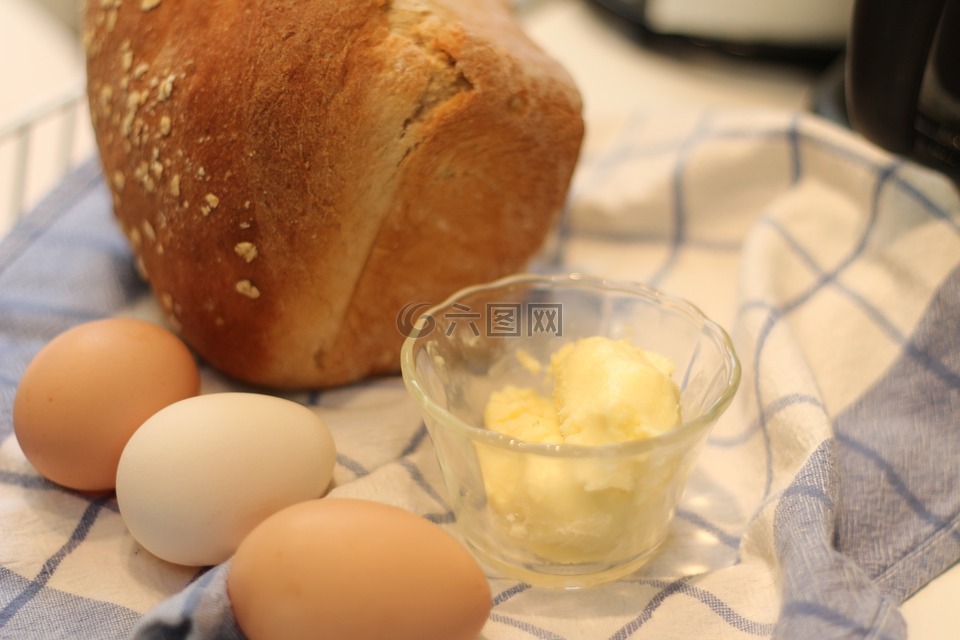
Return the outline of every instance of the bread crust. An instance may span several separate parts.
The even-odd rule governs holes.
[[[396,316],[410,302],[436,302],[458,288],[521,270],[540,246],[563,205],[583,136],[580,97],[567,72],[526,38],[503,0],[312,0],[211,0],[199,4],[165,0],[91,0],[85,11],[88,93],[100,157],[113,195],[114,212],[161,307],[185,340],[211,365],[239,381],[278,388],[327,387],[398,370],[401,335]]]

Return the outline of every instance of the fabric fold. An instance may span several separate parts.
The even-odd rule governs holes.
[[[490,640],[632,638],[907,638],[900,603],[960,559],[960,205],[957,187],[944,177],[879,150],[849,131],[809,114],[760,111],[638,112],[591,124],[565,217],[537,268],[643,282],[691,300],[731,333],[743,366],[741,389],[705,444],[666,543],[648,565],[623,581],[575,593],[533,588],[489,573],[495,605],[481,637]],[[12,432],[10,410],[20,373],[41,345],[66,327],[103,315],[130,314],[162,320],[111,217],[109,197],[95,160],[72,175],[0,245],[0,637],[81,637],[180,640],[237,640],[243,637],[233,618],[225,584],[229,563],[202,572],[153,559],[127,535],[114,499],[98,502],[42,481],[22,456]],[[339,454],[331,495],[379,500],[411,509],[455,533],[442,479],[417,409],[398,378],[383,378],[348,387],[287,396],[313,409],[329,424]],[[233,384],[205,366],[204,392],[231,390]]]

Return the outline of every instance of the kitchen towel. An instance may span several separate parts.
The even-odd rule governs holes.
[[[960,558],[960,198],[954,185],[935,173],[880,151],[849,131],[810,114],[761,111],[692,111],[666,114],[639,112],[615,121],[591,122],[565,214],[535,268],[643,282],[691,300],[730,331],[743,366],[741,389],[704,447],[667,540],[655,558],[636,574],[612,584],[576,592],[537,588],[489,573],[494,605],[482,635],[487,640],[694,638],[907,638],[899,604]],[[0,244],[0,638],[240,639],[224,588],[229,563],[201,570],[157,561],[126,533],[113,496],[90,497],[63,489],[39,477],[22,455],[12,431],[11,410],[18,379],[33,355],[56,334],[80,322],[119,313],[161,321],[157,306],[137,274],[130,250],[111,218],[110,197],[95,158],[71,175]],[[314,409],[330,425],[339,451],[331,495],[366,498],[402,506],[456,532],[429,437],[399,377],[386,377],[332,390],[286,395]],[[203,392],[230,390],[233,384],[204,367]]]

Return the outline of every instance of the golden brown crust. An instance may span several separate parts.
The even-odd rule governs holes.
[[[188,4],[171,0],[91,0],[86,12],[88,91],[101,160],[114,197],[114,210],[161,305],[189,344],[216,368],[243,381],[275,387],[330,386],[396,370],[402,337],[394,323],[401,308],[409,302],[438,301],[457,288],[520,270],[541,244],[564,201],[583,133],[579,95],[567,74],[523,35],[504,0],[314,0],[217,0]]]

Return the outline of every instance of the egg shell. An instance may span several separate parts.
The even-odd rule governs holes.
[[[23,453],[38,472],[55,483],[82,491],[113,490],[119,460],[124,447],[135,430],[150,416],[167,405],[199,393],[200,377],[194,356],[177,336],[160,326],[138,319],[117,317],[88,322],[61,333],[40,350],[25,369],[17,388],[13,409],[14,430]]]
[[[146,550],[171,563],[194,566],[214,565],[230,558],[243,538],[263,519],[286,506],[323,495],[331,481],[336,455],[334,440],[327,426],[311,409],[290,400],[258,393],[230,393],[203,394],[168,406],[150,417],[130,439],[121,457],[117,474],[116,491],[120,513],[129,532]]]
[[[238,626],[250,640],[303,640],[320,638],[362,640],[470,640],[478,636],[491,610],[491,594],[488,582],[473,556],[451,535],[437,525],[410,511],[373,501],[331,497],[304,502],[279,511],[255,528],[240,546],[230,564],[227,579],[228,593]]]

